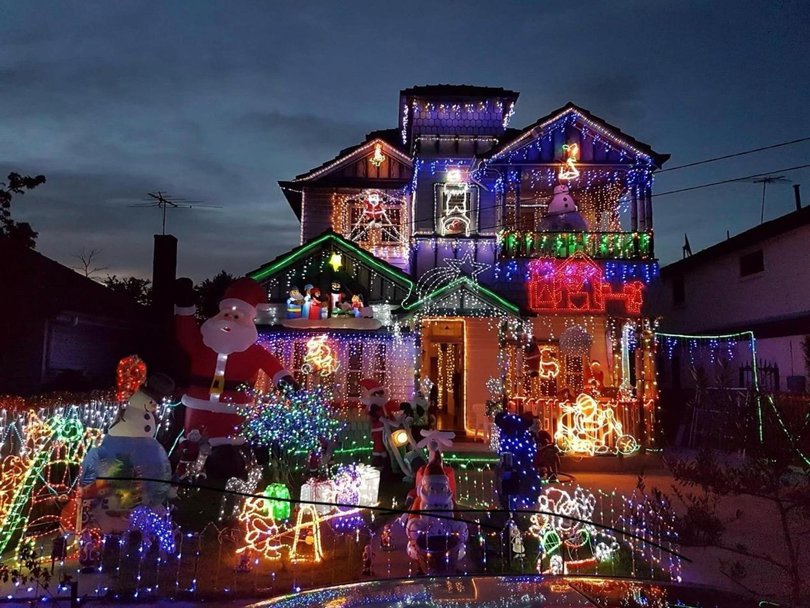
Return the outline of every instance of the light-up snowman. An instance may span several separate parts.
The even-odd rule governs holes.
[[[554,188],[554,192],[548,206],[546,214],[542,219],[539,227],[540,231],[557,232],[583,232],[588,230],[588,226],[578,209],[576,203],[570,193],[569,186],[565,184],[559,184]]]

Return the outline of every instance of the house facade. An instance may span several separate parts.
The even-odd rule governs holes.
[[[407,399],[420,389],[438,406],[440,427],[472,432],[487,401],[503,399],[513,408],[538,414],[548,429],[571,428],[591,417],[606,429],[597,449],[615,451],[617,426],[651,438],[656,399],[653,328],[645,309],[646,288],[658,275],[652,224],[652,175],[667,158],[571,102],[522,129],[508,127],[519,93],[500,88],[448,85],[415,86],[400,92],[397,128],[372,132],[361,142],[338,153],[332,160],[279,184],[301,223],[301,246],[248,274],[266,285],[272,306],[262,322],[263,338],[303,380],[311,381],[311,352],[326,344],[335,361],[324,374],[346,401],[359,397],[359,379],[373,376],[385,382],[395,399]],[[595,401],[590,405],[578,397],[585,394]]]
[[[747,343],[727,354],[736,367],[730,378],[734,386],[751,384],[747,374],[736,371],[759,367],[759,382],[764,391],[805,393],[808,373],[803,344],[810,333],[810,267],[806,262],[810,257],[810,208],[805,207],[734,236],[661,269],[661,279],[650,292],[651,312],[661,317],[661,331],[674,334],[732,336],[739,332],[750,331],[755,339],[755,362]],[[661,367],[661,381],[677,389],[690,383],[688,362],[682,356]]]

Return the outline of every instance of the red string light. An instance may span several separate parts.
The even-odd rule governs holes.
[[[146,380],[147,375],[146,364],[136,355],[130,355],[120,360],[116,372],[116,399],[120,401],[126,401],[131,397]]]
[[[626,313],[636,315],[640,314],[643,303],[643,281],[632,281],[615,288],[604,279],[603,269],[595,262],[583,254],[577,254],[565,260],[559,260],[548,258],[533,260],[529,265],[529,278],[527,282],[528,308],[534,312],[569,312],[598,313],[605,312],[607,302],[612,301],[623,303]]]

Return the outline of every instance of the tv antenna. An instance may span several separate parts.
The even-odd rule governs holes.
[[[764,223],[764,217],[767,185],[775,183],[791,183],[785,176],[781,175],[779,176],[769,176],[759,177],[751,180],[752,183],[762,183],[761,217],[760,224]]]
[[[131,205],[129,207],[148,208],[159,208],[162,212],[162,234],[166,235],[166,222],[167,210],[172,209],[213,208],[221,208],[221,206],[205,204],[201,201],[187,199],[174,197],[165,192],[159,191],[154,193],[148,192],[147,197],[144,202]]]

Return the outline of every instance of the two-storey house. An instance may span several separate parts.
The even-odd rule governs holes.
[[[365,140],[338,153],[336,157],[279,185],[301,223],[301,246],[249,273],[266,286],[274,307],[262,321],[263,340],[306,382],[330,382],[344,402],[358,399],[363,377],[383,381],[396,399],[406,399],[421,388],[438,407],[440,427],[472,432],[488,399],[504,397],[513,408],[537,414],[551,429],[593,427],[598,451],[614,451],[623,431],[643,441],[650,434],[656,402],[653,328],[643,312],[646,287],[659,273],[653,246],[651,194],[653,173],[667,158],[571,102],[521,130],[508,127],[519,93],[500,88],[448,85],[415,86],[400,92],[397,128],[369,133]]]

